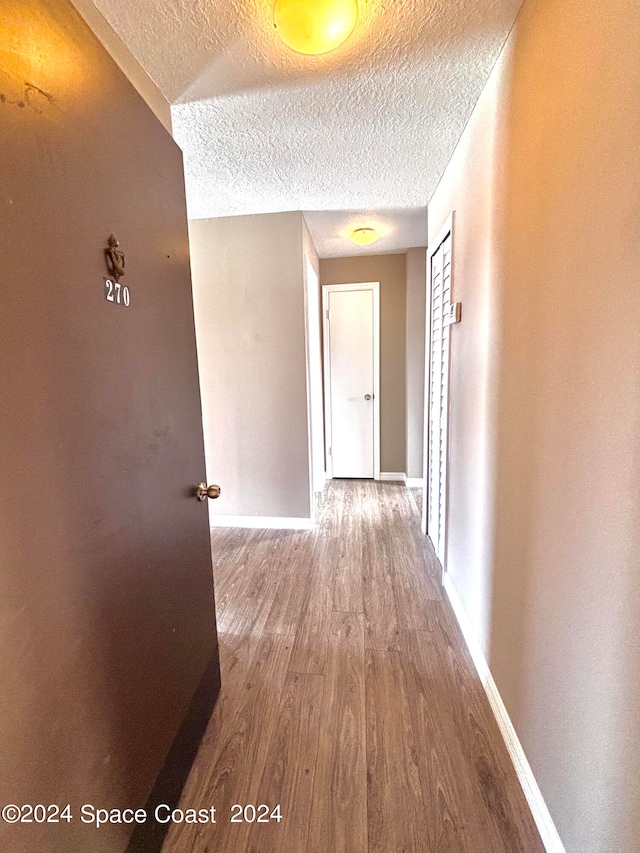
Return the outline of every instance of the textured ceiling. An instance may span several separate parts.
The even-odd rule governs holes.
[[[289,50],[275,34],[270,0],[98,0],[96,4],[173,105],[174,136],[184,151],[189,216],[197,218],[290,210],[314,211],[306,216],[321,256],[388,251],[425,243],[416,223],[437,184],[516,15],[520,0],[360,0],[358,25],[345,45],[324,56],[306,57]],[[388,246],[357,247],[348,240],[341,254],[337,234],[352,211],[376,213],[379,223],[387,228]],[[330,217],[319,212],[341,212]]]
[[[426,246],[428,237],[426,209],[422,208],[411,209],[336,211],[305,211],[304,215],[314,243],[320,257],[327,258],[363,254],[378,254],[404,251],[407,247]],[[381,235],[380,239],[368,246],[359,246],[348,237],[358,227],[374,227]]]

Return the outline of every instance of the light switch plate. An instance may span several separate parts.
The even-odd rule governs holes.
[[[448,325],[456,324],[461,321],[461,302],[456,302],[450,304],[446,320]]]

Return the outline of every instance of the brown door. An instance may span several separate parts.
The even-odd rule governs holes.
[[[82,803],[114,809],[143,806],[205,671],[217,649],[207,509],[194,498],[194,487],[205,475],[182,164],[178,148],[66,0],[23,0],[3,6],[0,64],[0,804],[71,804],[72,821],[9,824],[0,820],[0,850],[121,850],[132,828],[122,823],[97,829],[79,819]],[[105,250],[111,232],[118,238],[127,263],[120,284],[128,288],[128,303],[107,300]]]

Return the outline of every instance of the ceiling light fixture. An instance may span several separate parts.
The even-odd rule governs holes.
[[[363,227],[355,230],[351,233],[350,238],[353,242],[363,245],[371,244],[380,238],[380,233],[373,228],[369,227]]]
[[[323,54],[336,48],[346,40],[353,30],[357,20],[358,10],[357,0],[276,0],[274,8],[274,25],[281,39],[291,48],[300,53],[311,55]]]

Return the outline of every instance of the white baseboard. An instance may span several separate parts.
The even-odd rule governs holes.
[[[424,478],[410,478],[403,472],[380,472],[378,479],[379,481],[396,482],[404,483],[408,488],[424,488]],[[329,482],[331,478],[327,477],[327,482]]]
[[[444,573],[443,585],[453,609],[504,740],[526,798],[547,853],[566,853],[565,849],[553,821],[501,697],[468,616],[449,574]]]
[[[401,482],[410,488],[424,488],[424,478],[410,478],[403,472],[381,472],[379,477],[380,481],[386,481]]]
[[[424,488],[424,478],[410,478],[405,476],[405,483],[407,487],[412,488]]]
[[[229,527],[240,528],[263,529],[280,529],[311,530],[315,528],[315,522],[310,518],[286,517],[235,516],[221,516],[210,516],[210,528],[216,528]]]

